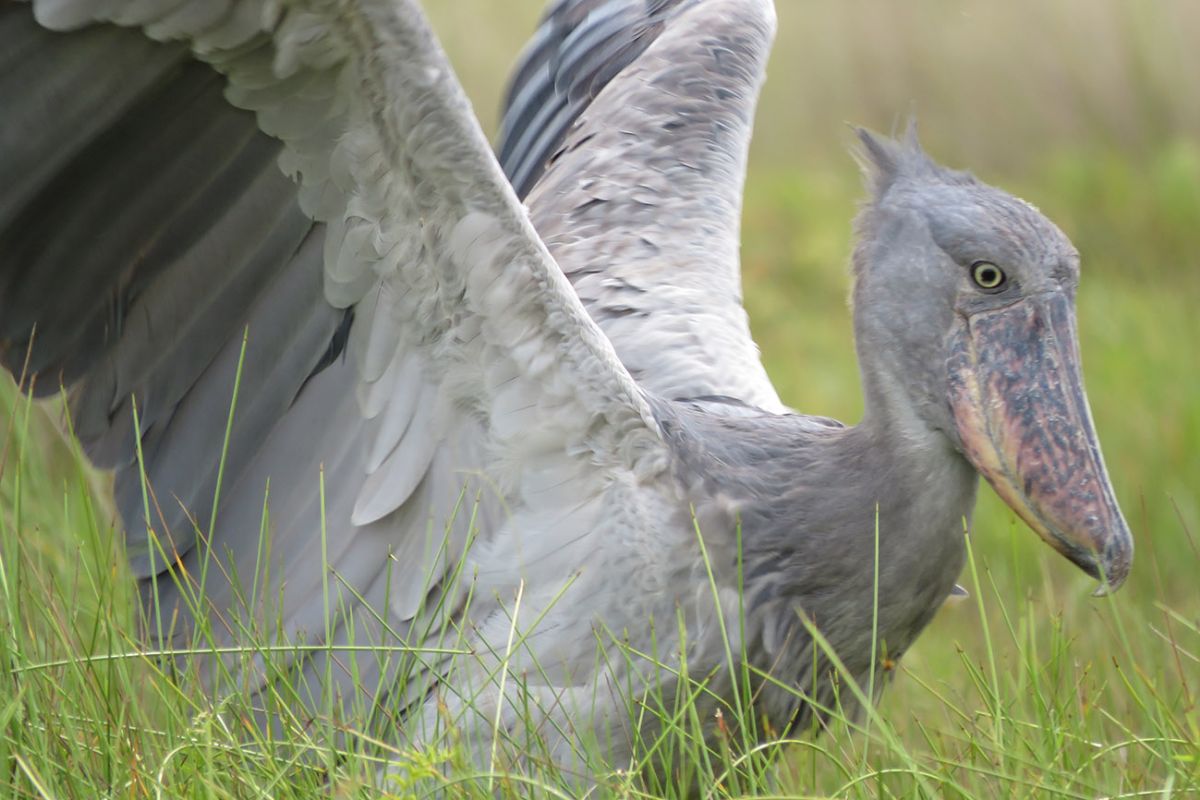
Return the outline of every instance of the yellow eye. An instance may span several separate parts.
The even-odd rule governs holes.
[[[993,263],[979,260],[972,265],[972,278],[976,285],[985,290],[995,290],[1003,286],[1006,280],[1005,273]]]

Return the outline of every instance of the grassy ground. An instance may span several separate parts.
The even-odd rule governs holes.
[[[763,104],[746,201],[744,261],[747,305],[771,373],[787,402],[803,410],[855,420],[860,407],[847,308],[845,266],[859,181],[844,149],[846,120],[885,128],[916,106],[930,151],[955,166],[966,166],[1041,206],[1072,237],[1085,259],[1078,313],[1087,384],[1110,472],[1137,539],[1137,561],[1126,587],[1112,599],[1091,599],[1090,581],[1049,551],[985,490],[971,537],[976,559],[962,580],[973,596],[944,610],[901,664],[876,716],[769,754],[777,767],[763,775],[760,760],[729,767],[721,756],[701,770],[712,795],[1065,797],[1200,796],[1200,594],[1200,316],[1200,50],[1200,6],[1184,1],[1139,5],[1091,0],[1057,3],[804,3],[782,0],[780,40]],[[30,409],[5,385],[0,394],[0,794],[21,797],[167,796],[272,797],[326,794],[324,773],[294,767],[287,756],[242,747],[236,713],[212,713],[198,698],[180,693],[151,659],[108,658],[133,647],[132,593],[103,500],[103,480],[81,467],[40,409]],[[444,0],[433,9],[463,78],[489,124],[505,66],[535,18],[537,4]],[[371,764],[354,757],[334,767],[333,794],[355,795]],[[613,793],[635,796],[644,789],[634,778],[612,777]],[[454,791],[486,793],[487,781],[465,781]],[[502,794],[528,796],[530,787],[499,783]]]

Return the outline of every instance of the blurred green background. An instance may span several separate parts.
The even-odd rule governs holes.
[[[1049,768],[1086,777],[1082,797],[1170,786],[1170,771],[1184,767],[1196,781],[1200,675],[1200,2],[1100,0],[905,0],[776,0],[780,26],[758,112],[745,197],[742,250],[746,305],[770,374],[786,403],[802,411],[857,421],[862,401],[847,304],[852,220],[863,190],[848,148],[851,124],[892,132],[915,113],[926,150],[948,166],[967,169],[1041,207],[1072,239],[1084,259],[1078,314],[1087,388],[1111,476],[1138,544],[1133,575],[1111,604],[1090,598],[1093,582],[1046,547],[984,485],[972,528],[980,578],[962,577],[976,598],[946,607],[909,653],[881,708],[906,743],[935,762],[1006,771],[1003,754],[1024,753],[1028,790],[1000,781],[973,789],[994,796],[1044,796],[1037,787]],[[507,71],[540,13],[541,1],[442,0],[427,5],[486,129],[493,134]],[[1170,754],[1171,747],[1108,751],[1099,744],[1148,738],[1191,741],[1187,754]],[[800,767],[795,783],[815,790],[825,769],[814,763]],[[1012,724],[995,751],[978,746],[1007,715]],[[822,742],[851,764],[857,744],[835,736]],[[897,764],[885,754],[875,764],[883,771]],[[1040,736],[1075,738],[1072,747]]]
[[[1200,738],[1200,718],[1194,698],[1200,690],[1200,260],[1200,1],[1008,0],[1004,3],[956,0],[778,0],[779,33],[758,117],[745,200],[743,259],[746,301],[756,339],[784,400],[799,410],[857,421],[861,405],[847,304],[851,222],[863,191],[848,149],[851,123],[889,132],[915,113],[925,147],[936,158],[1016,193],[1040,207],[1068,233],[1084,257],[1078,316],[1087,386],[1112,479],[1138,542],[1133,577],[1111,603],[1090,599],[1091,581],[1041,543],[985,487],[971,537],[981,565],[979,582],[963,577],[984,608],[963,602],[947,608],[908,654],[882,709],[912,747],[930,741],[927,725],[956,743],[954,731],[982,722],[1002,704],[1032,729],[1062,714],[1079,732],[1079,756],[1089,765],[1094,739],[1133,741],[1157,729],[1163,737]],[[494,134],[506,74],[540,14],[542,0],[427,0],[433,20],[486,129]],[[25,467],[65,486],[63,508],[27,508],[17,536],[39,558],[70,563],[72,531],[56,519],[82,513],[71,502],[74,468],[48,418],[34,429]],[[1153,787],[1171,759],[1142,761],[1145,778],[1124,783],[1139,755],[1105,751],[1095,785]],[[10,516],[18,481],[0,453],[0,514]],[[1028,775],[1035,777],[1058,751],[1053,742],[1029,757]],[[985,657],[1001,690],[990,701],[980,679]],[[1032,693],[1023,672],[1045,665],[1054,669]],[[12,393],[2,387],[0,419],[11,415]],[[978,740],[968,736],[960,757],[966,761]],[[1033,707],[1054,696],[1049,713]],[[1064,775],[1077,768],[1061,758]]]
[[[925,148],[942,163],[967,170],[1036,204],[1071,237],[1084,258],[1078,312],[1087,388],[1110,473],[1138,544],[1133,574],[1110,610],[1090,597],[1093,583],[1034,536],[984,485],[972,530],[998,671],[1013,680],[1003,691],[1020,692],[1022,663],[1057,636],[1071,642],[1080,721],[1092,696],[1127,737],[1146,731],[1136,695],[1108,691],[1122,680],[1113,653],[1132,650],[1163,705],[1200,728],[1195,702],[1197,636],[1175,643],[1168,607],[1200,626],[1200,45],[1200,2],[1188,0],[1137,3],[1120,0],[970,1],[777,0],[779,30],[758,112],[745,198],[742,250],[746,305],[768,369],[786,403],[802,411],[858,420],[861,401],[847,302],[851,225],[863,188],[848,149],[851,123],[891,132],[915,113]],[[991,650],[974,600],[947,608],[905,657],[904,673],[885,696],[883,711],[914,742],[938,719],[957,729],[959,711],[980,705],[964,668]],[[442,0],[427,5],[488,133],[493,133],[508,69],[540,13],[541,1]]]
[[[862,409],[847,304],[851,222],[862,193],[857,168],[847,152],[851,123],[890,132],[915,113],[925,148],[942,163],[967,170],[1036,204],[1068,233],[1084,257],[1078,319],[1090,399],[1113,481],[1138,541],[1137,563],[1123,602],[1140,603],[1154,599],[1200,609],[1200,555],[1188,536],[1200,537],[1200,43],[1200,2],[1185,0],[1137,3],[1122,0],[978,1],[778,0],[779,30],[758,112],[745,199],[743,250],[744,291],[755,337],[784,400],[797,409],[856,421]],[[540,15],[542,0],[435,0],[426,6],[487,131],[494,134],[508,70]],[[1088,580],[1048,551],[986,490],[975,523],[976,545],[992,567],[1024,589],[1047,580],[1070,591],[1045,602],[1086,602]]]

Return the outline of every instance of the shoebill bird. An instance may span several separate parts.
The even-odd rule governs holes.
[[[90,459],[111,473],[131,569],[152,607],[145,634],[158,644],[239,645],[257,625],[297,647],[280,656],[201,658],[200,680],[269,698],[285,680],[296,703],[262,713],[267,726],[364,711],[405,741],[431,742],[450,723],[484,762],[500,734],[532,715],[552,757],[572,764],[578,737],[593,732],[608,764],[627,763],[633,743],[628,704],[655,687],[668,698],[680,663],[709,682],[698,712],[706,720],[733,697],[735,671],[748,666],[761,680],[753,717],[782,732],[833,704],[831,647],[850,678],[875,687],[882,652],[898,660],[954,589],[980,473],[1036,534],[1110,590],[1128,575],[1133,545],[1105,470],[1081,380],[1074,307],[1080,259],[1065,235],[1030,204],[931,160],[914,140],[857,133],[870,196],[858,217],[852,305],[866,411],[854,427],[787,409],[763,371],[741,302],[737,233],[751,121],[775,24],[770,0],[559,0],[549,9],[514,73],[496,156],[414,0],[47,0],[0,7],[0,356],[29,393],[67,395],[72,428]]]

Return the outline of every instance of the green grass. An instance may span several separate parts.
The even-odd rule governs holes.
[[[975,559],[963,579],[973,597],[946,608],[901,663],[877,713],[857,723],[836,718],[829,733],[738,759],[743,745],[733,733],[728,749],[706,754],[695,735],[713,720],[672,717],[667,744],[706,791],[718,796],[911,796],[1014,797],[1183,796],[1200,791],[1200,628],[1194,591],[1200,562],[1196,539],[1200,478],[1200,374],[1196,368],[1195,272],[1180,268],[1200,227],[1200,173],[1191,146],[1177,145],[1134,167],[1114,155],[1053,160],[1018,186],[1074,233],[1087,267],[1078,307],[1088,386],[1111,473],[1138,540],[1137,563],[1126,588],[1110,599],[1089,598],[1090,581],[1051,553],[985,490],[971,537]],[[6,387],[0,395],[4,433],[0,472],[0,763],[9,765],[0,785],[15,796],[91,797],[105,787],[122,796],[302,797],[323,794],[327,781],[349,796],[364,790],[377,766],[372,749],[337,726],[292,727],[281,742],[263,742],[248,732],[246,702],[233,691],[215,710],[195,691],[178,688],[158,658],[139,655],[134,598],[110,512],[102,502],[104,485],[54,429],[54,407],[35,407]],[[783,174],[752,183],[747,205],[745,264],[748,306],[772,373],[786,399],[803,409],[855,419],[860,404],[849,336],[844,263],[857,184],[853,173]],[[445,780],[461,795],[571,793],[570,778],[542,768],[525,782],[476,772],[451,742],[429,753],[394,751],[423,782],[390,787],[399,795]],[[617,796],[671,796],[675,784],[645,774],[613,774],[604,786]],[[734,733],[750,723],[730,709],[723,723]]]
[[[1014,3],[1012,13],[928,0],[910,18],[861,1],[813,6],[783,0],[780,41],[761,117],[746,201],[744,261],[747,306],[769,370],[787,402],[805,411],[856,420],[861,408],[846,302],[850,223],[860,191],[841,120],[888,126],[915,98],[931,151],[1035,202],[1070,235],[1084,256],[1079,322],[1088,391],[1111,475],[1138,542],[1134,570],[1124,589],[1112,598],[1090,598],[1091,581],[1042,545],[990,492],[983,490],[971,538],[973,560],[962,579],[972,597],[946,607],[899,665],[877,711],[856,722],[834,717],[828,732],[742,756],[741,733],[755,722],[727,708],[715,751],[696,746],[696,734],[718,724],[687,712],[671,718],[662,743],[708,796],[916,797],[1183,797],[1200,795],[1200,393],[1200,160],[1195,57],[1193,5],[1054,4]],[[306,730],[294,724],[266,743],[248,728],[246,702],[233,690],[216,705],[172,678],[166,661],[139,653],[134,593],[105,496],[106,479],[89,471],[55,429],[57,408],[32,406],[5,384],[0,397],[0,797],[364,797],[377,766],[370,744],[331,720]],[[505,63],[529,28],[537,3],[524,3],[511,13],[495,4],[464,0],[435,9],[484,116],[491,114]],[[452,738],[430,751],[390,751],[409,771],[389,789],[401,797],[444,783],[452,796],[560,796],[572,793],[572,780],[530,759],[526,778],[478,773]],[[638,771],[607,775],[597,796],[674,796],[685,782]],[[468,30],[457,21],[472,13],[486,20]]]

